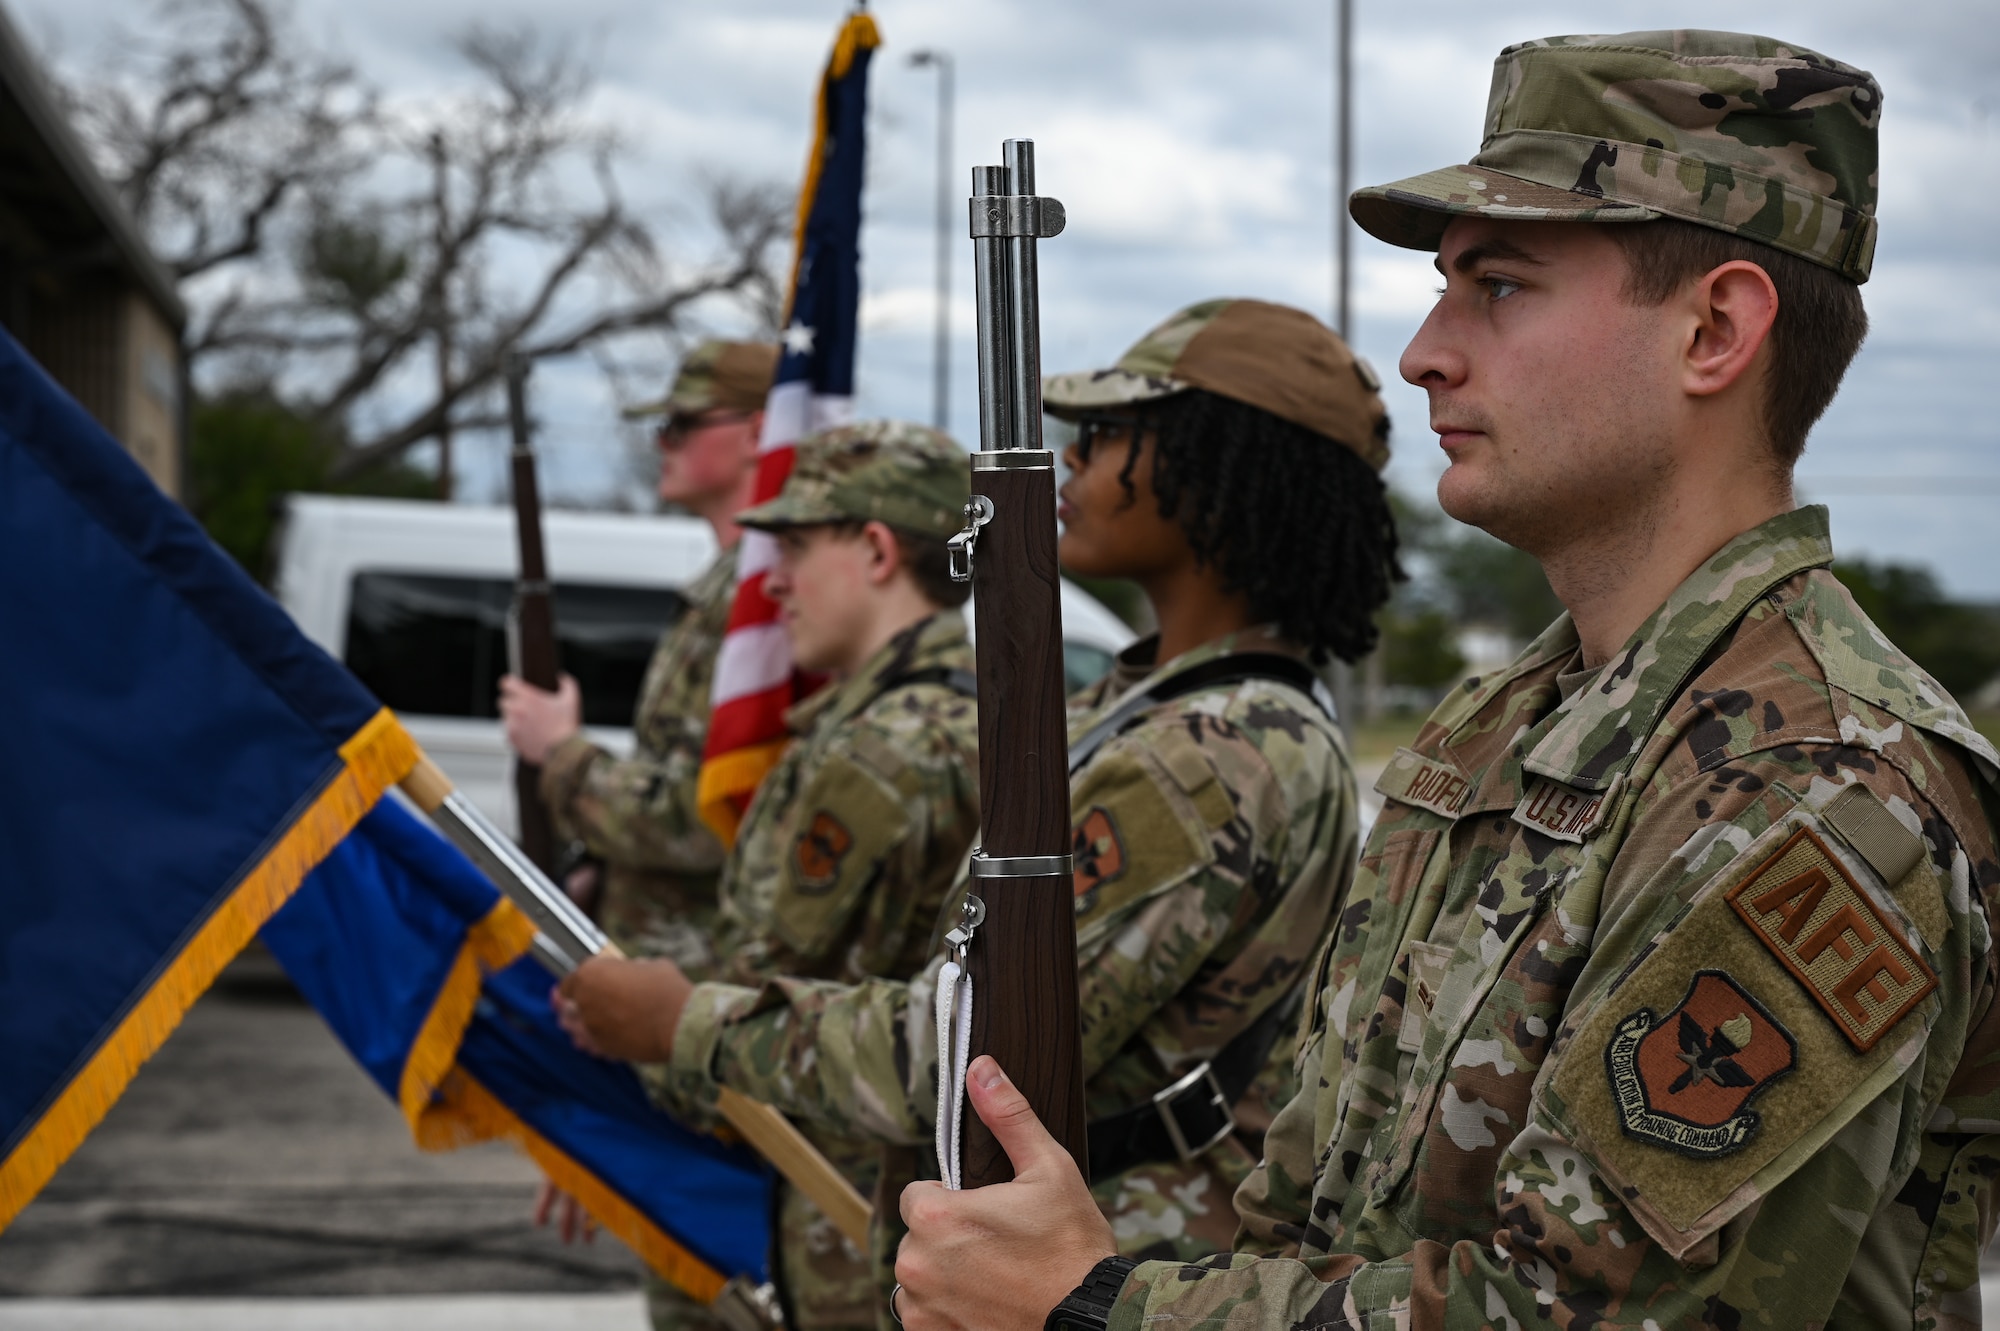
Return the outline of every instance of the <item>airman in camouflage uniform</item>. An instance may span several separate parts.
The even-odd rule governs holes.
[[[560,838],[579,842],[605,866],[597,917],[607,933],[631,955],[666,956],[696,973],[709,974],[716,905],[715,881],[725,850],[696,813],[695,788],[708,727],[712,673],[734,594],[737,565],[733,526],[727,542],[704,572],[686,589],[683,613],[663,632],[645,675],[634,717],[634,753],[621,760],[577,732],[553,747],[543,764],[540,790]],[[774,372],[777,349],[772,345],[709,340],[687,354],[666,399],[634,408],[627,415],[663,416],[668,432],[707,413],[761,411]]]
[[[739,524],[776,533],[881,522],[900,535],[906,559],[937,565],[924,576],[909,573],[934,612],[904,627],[856,668],[789,711],[786,721],[795,738],[754,795],[722,873],[716,941],[717,969],[727,981],[754,985],[780,973],[851,983],[878,975],[905,979],[922,969],[935,943],[935,925],[978,828],[977,731],[972,654],[961,612],[940,603],[967,590],[945,579],[943,541],[960,528],[968,492],[966,454],[953,440],[920,426],[877,420],[836,428],[801,442],[788,483],[775,499],[739,514]],[[868,1262],[803,1194],[782,1188],[777,1243],[778,1281],[793,1331],[873,1326],[875,1296]],[[806,1135],[865,1193],[875,1185],[879,1148],[810,1124]],[[687,1104],[673,1076],[649,1067],[648,1078],[671,1104]],[[790,598],[772,582],[781,606]]]
[[[628,758],[615,757],[577,730],[551,748],[542,764],[540,790],[558,837],[581,844],[603,866],[593,909],[608,935],[631,956],[665,956],[698,974],[710,974],[722,846],[696,812],[696,785],[709,723],[711,678],[735,590],[737,529],[732,520],[754,478],[756,432],[775,371],[776,345],[710,339],[688,352],[665,399],[629,408],[627,418],[659,417],[663,498],[705,509],[721,548],[706,570],[685,590],[683,612],[663,632],[646,672],[634,714],[634,751]],[[687,1331],[717,1325],[706,1309],[648,1271],[645,1278],[649,1314],[656,1331]],[[690,450],[710,454],[698,461],[684,456]]]
[[[1804,508],[1744,534],[1684,583],[1609,666],[1578,683],[1576,632],[1565,617],[1505,670],[1447,701],[1377,785],[1388,801],[1370,836],[1354,901],[1315,980],[1314,1026],[1300,1059],[1312,1088],[1281,1113],[1267,1140],[1267,1163],[1237,1197],[1245,1228],[1239,1255],[1194,1275],[1145,1265],[1128,1282],[1113,1326],[1134,1330],[1158,1316],[1268,1327],[1324,1324],[1442,1326],[1464,1313],[1493,1325],[1977,1326],[1977,1252],[1991,1229],[2000,1126],[1988,1019],[1993,981],[1986,896],[2000,872],[1987,806],[1993,753],[1937,685],[1890,646],[1832,577],[1824,509]]]
[[[1236,1196],[1243,1222],[1236,1253],[1198,1264],[1144,1263],[1123,1278],[1107,1327],[1973,1327],[1979,1324],[1977,1255],[1992,1232],[2000,1170],[2000,1016],[1994,1005],[1995,755],[1943,690],[1875,628],[1826,568],[1833,557],[1823,508],[1781,510],[1714,550],[1600,663],[1585,664],[1579,627],[1567,614],[1509,666],[1440,706],[1376,786],[1386,799],[1338,930],[1316,967],[1303,1090],[1277,1117],[1265,1162]],[[1674,216],[1780,248],[1858,282],[1873,248],[1874,134],[1880,92],[1864,72],[1770,40],[1714,32],[1561,39],[1508,49],[1497,63],[1487,142],[1474,164],[1361,192],[1353,211],[1366,228],[1397,243],[1437,248],[1450,213],[1549,220]],[[1443,429],[1476,430],[1436,363],[1477,334],[1439,340],[1405,360],[1431,392]],[[1533,319],[1544,305],[1487,315],[1506,291],[1461,296],[1467,321]],[[926,1329],[944,1314],[914,1283],[903,1302]],[[951,1223],[954,1202],[921,1216],[912,1250]],[[1440,256],[1453,285],[1491,270]],[[1497,249],[1497,229],[1461,233]]]
[[[1129,647],[1108,677],[1071,698],[1068,733],[1079,743],[1115,715],[1123,720],[1071,777],[1082,1053],[1098,1202],[1127,1254],[1190,1260],[1227,1248],[1237,1224],[1228,1199],[1255,1163],[1269,1117],[1292,1093],[1291,1043],[1302,975],[1352,875],[1359,835],[1354,780],[1344,742],[1299,644],[1268,625],[1221,636],[1160,662],[1157,636]],[[858,1136],[893,1144],[878,1197],[875,1243],[885,1315],[900,1228],[894,1201],[903,1182],[938,1174],[931,1148],[939,1090],[932,1012],[940,956],[913,984],[874,981],[853,987],[785,977],[756,988],[699,985],[675,1033],[674,1066]],[[1386,417],[1371,374],[1328,329],[1302,312],[1254,301],[1207,301],[1180,312],[1142,339],[1110,370],[1051,378],[1044,389],[1049,411],[1059,415],[1128,411],[1200,388],[1250,403],[1275,402],[1312,432],[1310,446],[1362,459],[1353,469],[1368,487],[1387,458]],[[1195,1153],[1183,1159],[1171,1145],[1128,1149],[1125,1139],[1145,1130],[1163,1136],[1153,1095],[1232,1056],[1243,1062],[1230,1130],[1201,1152],[1210,1127],[1182,1129]],[[1297,664],[1298,675],[1285,680],[1241,666],[1268,653]],[[1169,682],[1213,671],[1212,681],[1171,697]],[[1240,467],[1277,465],[1251,456]]]

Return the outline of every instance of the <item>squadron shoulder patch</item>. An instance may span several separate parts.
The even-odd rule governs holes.
[[[1101,805],[1092,806],[1075,828],[1073,836],[1074,890],[1076,897],[1083,898],[1101,886],[1121,877],[1126,867],[1125,849],[1117,825],[1110,812]]]
[[[1728,892],[1728,900],[1735,911],[1802,986],[1856,1050],[1865,1052],[1939,985],[1935,974],[1811,829],[1801,826],[1771,858]]]
[[[794,854],[797,887],[806,891],[826,891],[837,882],[841,863],[854,844],[853,836],[846,826],[830,813],[822,810],[815,813],[796,843]]]
[[[1620,1021],[1604,1054],[1620,1128],[1627,1136],[1701,1159],[1726,1155],[1743,1147],[1756,1133],[1761,1116],[1747,1104],[1797,1065],[1798,1045],[1791,1033],[1759,1002],[1723,971],[1698,971],[1680,1003],[1661,1017],[1643,1006]]]

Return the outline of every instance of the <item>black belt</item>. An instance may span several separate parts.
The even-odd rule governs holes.
[[[1305,986],[1301,982],[1235,1037],[1215,1057],[1200,1064],[1138,1106],[1089,1123],[1086,1136],[1093,1184],[1145,1164],[1170,1160],[1191,1161],[1216,1145],[1236,1129],[1232,1109],[1257,1077],[1285,1028],[1296,1015]]]

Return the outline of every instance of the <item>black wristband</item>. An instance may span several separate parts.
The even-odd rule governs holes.
[[[1044,1331],[1105,1331],[1111,1311],[1126,1279],[1138,1263],[1134,1258],[1113,1255],[1098,1262],[1081,1284],[1058,1304],[1045,1318]]]

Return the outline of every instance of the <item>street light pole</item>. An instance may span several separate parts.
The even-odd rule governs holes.
[[[1351,189],[1352,143],[1352,0],[1335,0],[1336,141],[1335,146],[1335,192],[1333,221],[1336,258],[1335,326],[1343,340],[1351,342],[1351,227],[1347,204]]]
[[[1347,202],[1351,191],[1352,117],[1352,0],[1334,0],[1334,193],[1332,222],[1335,262],[1334,325],[1342,340],[1352,345],[1351,300],[1351,226]],[[1355,720],[1372,710],[1373,692],[1364,680],[1380,672],[1381,654],[1378,648],[1360,670],[1336,660],[1330,676],[1339,726],[1351,742]]]
[[[948,51],[925,49],[912,53],[908,62],[915,67],[934,67],[938,72],[936,242],[935,275],[936,297],[934,347],[933,426],[942,433],[949,428],[950,331],[950,268],[955,198],[952,183],[952,160],[954,93],[954,62]]]

